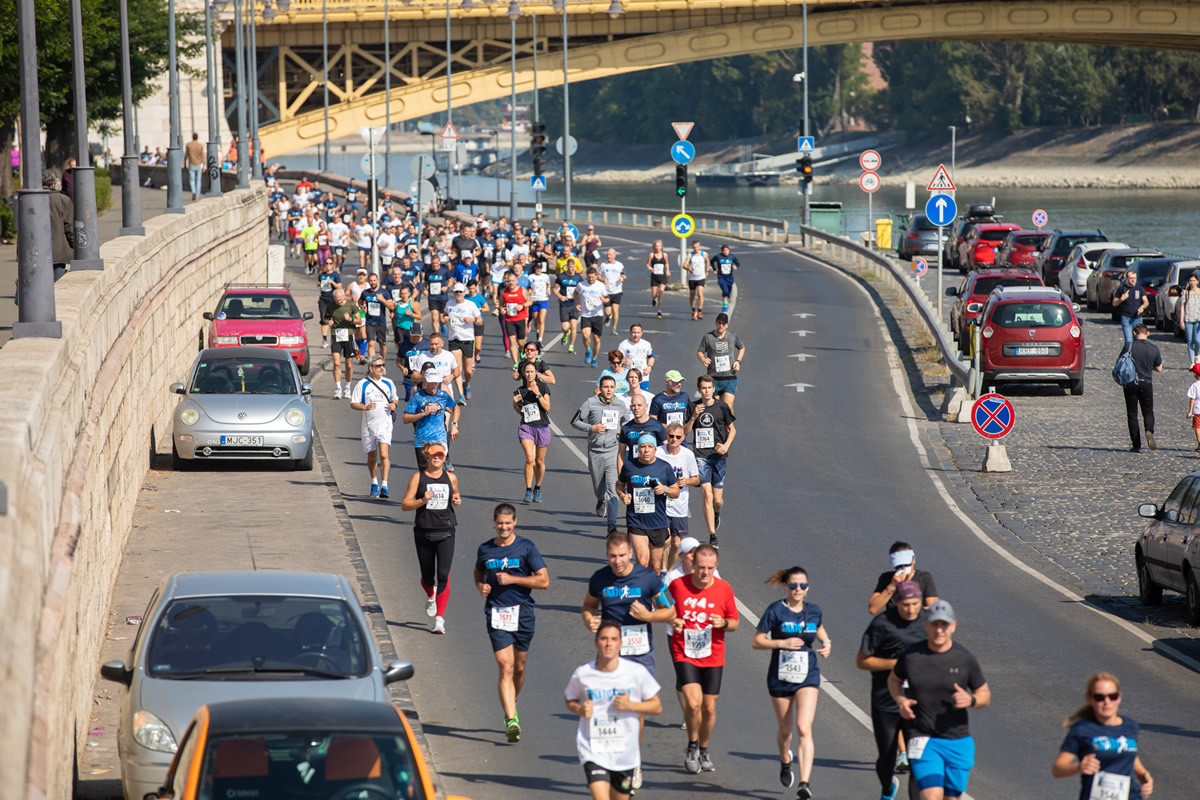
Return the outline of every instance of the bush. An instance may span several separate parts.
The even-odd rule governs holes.
[[[6,198],[0,198],[0,240],[4,241],[8,241],[13,239],[15,235],[15,216],[12,208]]]
[[[94,173],[95,177],[95,184],[97,207],[97,213],[99,214],[111,207],[112,199],[112,191],[111,178],[107,168],[96,168]]]

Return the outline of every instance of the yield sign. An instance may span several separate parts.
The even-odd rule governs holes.
[[[683,141],[687,140],[694,125],[694,122],[673,122],[671,124],[679,140]]]
[[[955,186],[948,173],[944,165],[940,164],[933,178],[927,187],[927,191],[936,192],[955,191]]]
[[[460,137],[456,129],[451,122],[448,121],[442,130],[440,137],[443,139],[456,139]]]

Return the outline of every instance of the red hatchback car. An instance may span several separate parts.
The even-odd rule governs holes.
[[[971,352],[971,336],[970,323],[978,317],[989,294],[997,288],[1015,286],[1043,286],[1042,280],[1037,274],[1026,270],[1015,269],[978,269],[970,272],[959,287],[950,287],[946,289],[946,295],[958,298],[951,309],[951,332],[963,351],[967,353]]]
[[[1011,231],[1020,230],[1020,226],[1012,223],[987,223],[976,225],[961,245],[960,262],[969,270],[977,267],[996,263],[996,252],[1005,241]]]
[[[1009,233],[1006,239],[996,252],[997,264],[1030,269],[1035,269],[1036,258],[1044,248],[1049,238],[1049,233],[1024,230],[1017,230]]]
[[[208,347],[213,348],[242,345],[253,345],[287,350],[295,361],[301,375],[307,375],[310,367],[307,337],[304,322],[314,317],[312,312],[301,313],[287,286],[240,286],[228,285],[215,312],[204,312],[204,319],[209,320]]]
[[[984,387],[1002,383],[1056,383],[1070,390],[1071,395],[1083,395],[1085,351],[1082,328],[1075,314],[1076,307],[1058,288],[1036,287],[1006,287],[990,294],[981,313],[982,327],[981,334],[980,367]]]

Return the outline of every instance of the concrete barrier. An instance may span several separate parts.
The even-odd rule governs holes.
[[[156,444],[168,442],[174,398],[168,384],[180,378],[198,350],[202,311],[211,309],[226,281],[266,278],[267,238],[266,190],[258,187],[188,205],[185,215],[162,215],[145,221],[145,237],[119,237],[100,248],[106,270],[71,272],[56,284],[57,313],[63,327],[62,339],[15,339],[0,350],[0,480],[7,486],[8,506],[0,512],[0,672],[7,712],[0,717],[0,742],[8,757],[0,760],[0,783],[5,797],[62,800],[70,797],[75,753],[85,746],[104,618],[139,490]]]

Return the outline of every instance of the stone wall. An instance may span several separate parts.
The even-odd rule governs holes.
[[[0,680],[7,712],[0,716],[0,743],[9,757],[0,760],[0,794],[32,800],[70,798],[75,750],[84,748],[104,619],[139,490],[157,442],[167,446],[176,397],[168,392],[169,383],[182,379],[199,346],[203,311],[212,309],[225,282],[265,279],[268,241],[265,189],[255,187],[189,205],[184,215],[164,215],[145,221],[145,237],[119,237],[100,248],[106,270],[68,273],[56,286],[57,315],[63,326],[63,339],[15,339],[0,351],[0,479],[8,489],[8,509],[0,518]]]

